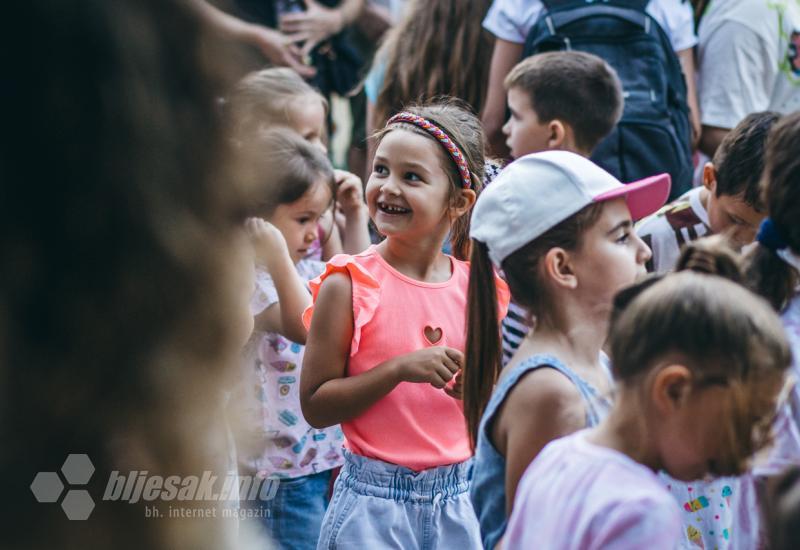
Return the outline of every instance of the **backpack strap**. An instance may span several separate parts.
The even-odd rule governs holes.
[[[548,12],[558,9],[570,7],[580,7],[583,5],[589,5],[614,4],[644,12],[651,0],[611,0],[611,2],[608,0],[540,0]]]
[[[647,4],[648,0],[543,0],[548,10],[541,15],[551,35],[555,35],[564,27],[574,22],[590,16],[608,16],[623,20],[638,27],[645,33],[650,34],[652,23],[652,17],[639,7]],[[568,43],[566,49],[571,49]]]

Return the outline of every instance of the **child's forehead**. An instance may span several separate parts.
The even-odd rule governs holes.
[[[413,163],[428,165],[432,163],[440,162],[448,154],[437,141],[422,130],[410,125],[403,124],[389,130],[383,137],[376,151],[376,156],[384,156],[389,160],[396,162]]]

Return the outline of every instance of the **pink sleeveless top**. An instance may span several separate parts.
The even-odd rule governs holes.
[[[329,261],[323,274],[310,282],[314,301],[324,279],[332,272],[348,273],[352,283],[354,323],[349,362],[346,371],[348,376],[358,375],[391,358],[431,346],[446,346],[465,351],[467,296],[469,264],[451,257],[452,275],[448,281],[441,283],[425,283],[407,277],[390,266],[373,246],[356,256],[337,255]],[[462,403],[429,384],[403,382],[359,417],[342,424],[347,447],[356,454],[404,466],[416,471],[466,461],[471,455]],[[505,315],[509,298],[508,288],[501,279],[496,278],[500,317]],[[304,323],[309,327],[313,311],[313,304],[304,313]]]

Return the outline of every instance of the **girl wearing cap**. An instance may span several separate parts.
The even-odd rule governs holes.
[[[314,305],[303,315],[309,330],[301,380],[301,401],[304,417],[317,429],[340,423],[346,437],[345,462],[323,523],[318,548],[480,548],[479,528],[469,497],[469,460],[472,455],[460,398],[460,374],[464,348],[469,264],[440,252],[449,231],[456,257],[468,255],[468,214],[478,195],[483,174],[483,133],[477,117],[450,102],[409,109],[392,117],[380,134],[366,196],[371,219],[386,239],[359,255],[333,257],[322,276],[311,283]],[[509,291],[500,279],[492,281],[494,318],[504,315]]]
[[[527,466],[548,442],[599,422],[610,408],[611,379],[601,360],[613,295],[645,273],[645,264],[652,252],[632,230],[633,221],[657,210],[669,195],[670,180],[667,174],[625,185],[587,159],[567,151],[550,151],[524,156],[508,166],[477,201],[470,234],[473,239],[470,279],[466,362],[463,375],[464,406],[470,438],[476,452],[471,497],[479,519],[484,547],[493,549],[503,536],[518,482]],[[514,300],[529,310],[533,328],[500,377],[501,348],[493,276],[495,268],[502,269]]]

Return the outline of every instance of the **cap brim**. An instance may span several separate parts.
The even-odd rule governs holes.
[[[669,174],[663,173],[630,183],[618,188],[612,189],[593,198],[594,202],[600,202],[625,197],[632,217],[634,221],[641,219],[657,211],[668,199],[671,186],[671,178]]]

